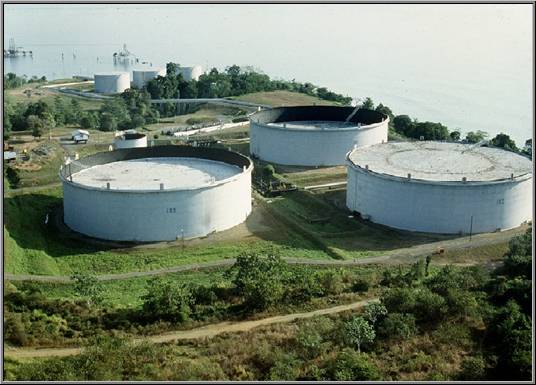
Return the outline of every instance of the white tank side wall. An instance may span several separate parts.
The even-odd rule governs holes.
[[[355,145],[361,146],[387,142],[388,128],[388,120],[372,128],[364,129],[334,131],[300,130],[287,130],[274,128],[254,122],[250,123],[250,153],[266,161],[286,165],[315,166],[332,166],[345,164],[346,155]]]
[[[469,233],[471,229],[471,216],[473,216],[472,233],[492,232],[498,229],[504,230],[516,227],[528,220],[532,219],[532,179],[502,183],[474,185],[461,185],[431,184],[407,182],[379,177],[352,166],[348,166],[347,207],[351,210],[370,216],[370,221],[396,228],[414,231],[437,233]]]
[[[104,75],[95,74],[94,78],[95,90],[96,93],[120,93],[129,88],[130,88],[130,76],[127,72],[122,74],[114,74]]]
[[[182,238],[189,238],[202,236],[218,231],[226,230],[243,222],[251,212],[251,172],[247,171],[228,183],[205,189],[162,192],[135,193],[85,189],[64,182],[64,221],[71,229],[90,236],[103,239],[127,241],[170,241]],[[173,208],[176,212],[166,212]]]
[[[132,84],[136,87],[141,89],[147,82],[159,76],[165,76],[165,70],[161,69],[156,70],[133,70],[133,79]]]
[[[131,148],[147,147],[147,136],[142,137],[144,138],[134,139],[130,139],[126,140],[116,139],[114,141],[114,149]]]

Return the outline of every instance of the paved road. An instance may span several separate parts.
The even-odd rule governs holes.
[[[147,337],[134,339],[135,343],[146,341],[154,343],[164,343],[178,340],[189,339],[210,338],[222,333],[232,333],[248,331],[260,326],[270,325],[277,323],[288,323],[300,319],[310,318],[316,316],[332,314],[358,309],[372,302],[377,302],[379,298],[373,298],[348,304],[301,313],[295,313],[270,317],[258,320],[235,322],[223,322],[209,325],[189,330],[180,330]],[[14,358],[29,358],[59,356],[68,356],[80,354],[83,350],[77,346],[72,348],[46,348],[42,349],[28,348],[4,348],[4,355]]]
[[[524,233],[527,227],[523,226],[515,229],[497,233],[480,234],[473,236],[471,240],[467,237],[458,238],[414,246],[395,250],[380,256],[367,257],[353,260],[316,259],[296,258],[283,258],[290,264],[333,266],[356,266],[370,264],[393,264],[412,263],[417,258],[427,255],[436,251],[438,247],[444,247],[447,251],[471,248],[507,242],[513,237]],[[122,280],[131,278],[163,275],[172,273],[229,266],[234,263],[236,259],[225,259],[211,262],[181,265],[147,271],[141,271],[113,274],[98,275],[97,278],[102,281]],[[4,279],[15,281],[61,282],[70,282],[70,276],[23,275],[19,275],[4,273]]]

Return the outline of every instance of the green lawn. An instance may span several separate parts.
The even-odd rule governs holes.
[[[126,247],[120,248],[82,241],[68,233],[60,233],[54,225],[44,226],[45,215],[61,204],[61,187],[35,193],[15,195],[4,199],[5,215],[4,219],[5,267],[6,272],[18,274],[69,275],[77,271],[99,274],[152,270],[160,268],[236,257],[244,253],[276,253],[289,257],[322,258],[328,257],[324,251],[318,250],[310,240],[297,234],[289,233],[283,228],[278,236],[247,237],[242,239],[226,239],[213,242],[209,239],[199,241],[183,246],[179,243],[161,244],[157,247]]]
[[[277,91],[263,92],[252,93],[232,98],[238,100],[247,102],[263,104],[273,106],[287,106],[310,105],[316,104],[317,105],[337,105],[337,103],[320,99],[316,97],[300,93],[281,90]]]

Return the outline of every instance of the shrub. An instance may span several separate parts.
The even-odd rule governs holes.
[[[369,290],[370,286],[369,282],[367,280],[363,279],[356,279],[352,285],[352,291],[355,292],[365,292]]]
[[[486,380],[486,375],[487,367],[486,362],[482,356],[477,356],[473,357],[466,357],[463,361],[461,365],[461,369],[459,374],[458,379],[466,381],[482,381]]]
[[[411,337],[416,333],[415,318],[413,315],[409,314],[394,313],[390,313],[380,322],[377,329],[378,335],[385,339],[389,339],[400,340],[407,339]]]
[[[329,380],[344,381],[364,381],[379,380],[380,376],[378,368],[368,360],[368,354],[355,352],[353,349],[346,348],[337,354],[336,358],[328,365],[328,370]]]
[[[164,280],[157,278],[149,282],[147,294],[143,298],[143,311],[148,318],[159,318],[176,322],[185,322],[189,317],[191,312],[192,298],[192,294],[189,287],[183,283],[177,283]]]

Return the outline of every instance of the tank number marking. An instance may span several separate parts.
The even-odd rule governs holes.
[[[503,205],[504,203],[504,199],[498,199],[497,202],[498,205]]]
[[[176,208],[167,208],[166,211],[166,213],[176,213]]]

